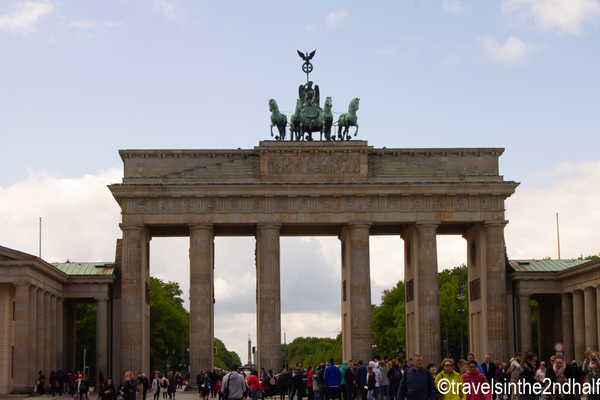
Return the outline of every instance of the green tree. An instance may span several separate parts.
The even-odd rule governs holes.
[[[228,370],[231,365],[234,364],[241,365],[241,361],[237,353],[228,351],[222,341],[217,338],[214,338],[214,344],[216,348],[216,354],[214,360],[214,366],[221,369]]]
[[[90,374],[90,384],[95,384],[96,372],[95,366],[96,354],[96,304],[78,304],[76,307],[76,368],[79,372],[84,370],[83,359],[84,348],[87,350],[85,362],[89,368]],[[50,371],[43,371],[49,376]]]
[[[287,344],[287,362],[291,368],[297,362],[306,367],[311,364],[319,365],[322,362],[326,362],[333,357],[336,361],[342,361],[342,336],[340,331],[335,339],[329,338],[305,337],[299,337],[294,339],[291,343]],[[284,352],[285,346],[282,344],[282,362],[284,362]]]
[[[381,355],[387,355],[394,358],[402,349],[405,345],[405,293],[404,282],[400,281],[391,289],[382,291],[381,304],[373,307],[372,318],[372,326],[374,341],[377,346],[375,351]]]
[[[166,356],[165,351],[169,351],[171,355],[174,349],[176,355],[172,356],[171,365],[171,370],[177,370],[180,362],[182,338],[189,336],[189,312],[184,309],[182,295],[183,293],[177,282],[165,282],[157,278],[151,277],[150,280],[150,361],[152,370],[166,371]]]

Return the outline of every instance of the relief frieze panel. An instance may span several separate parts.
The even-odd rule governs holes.
[[[438,210],[446,210],[447,204],[447,202],[446,197],[442,196],[435,196],[433,199],[433,209],[437,211]]]
[[[173,200],[168,198],[160,198],[158,202],[158,211],[161,212],[172,212],[173,210]]]
[[[275,198],[274,203],[274,210],[277,212],[283,212],[287,211],[288,207],[288,199],[279,197],[280,198]]]
[[[193,198],[184,198],[183,200],[182,198],[181,210],[184,212],[193,212],[197,211],[198,207],[197,203],[197,199]]]
[[[216,198],[210,198],[210,197],[204,199],[204,211],[208,212],[212,212],[219,211],[218,202]]]
[[[320,174],[343,173],[360,173],[360,160],[359,156],[296,156],[294,157],[270,157],[268,161],[267,168],[268,173],[273,174]]]
[[[243,209],[242,199],[241,199],[237,197],[227,198],[227,209],[230,211],[242,211]]]
[[[309,212],[310,210],[310,200],[311,199],[302,197],[300,198],[296,198],[296,211],[301,212]]]
[[[411,196],[410,201],[410,209],[414,211],[418,211],[423,210],[424,206],[424,200],[422,197],[418,196]]]
[[[377,197],[376,197],[370,196],[372,197],[365,197],[363,205],[363,209],[367,211],[374,211],[379,209],[379,202]]]

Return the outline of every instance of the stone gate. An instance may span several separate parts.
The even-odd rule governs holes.
[[[517,183],[504,180],[498,170],[498,158],[505,150],[496,148],[429,149],[375,149],[365,141],[327,142],[298,142],[264,141],[253,149],[221,150],[121,150],[120,154],[124,164],[123,183],[108,186],[122,209],[123,248],[121,306],[121,370],[131,369],[136,373],[149,371],[149,244],[152,237],[190,236],[190,314],[191,376],[213,366],[214,306],[214,236],[252,236],[256,237],[257,333],[258,366],[279,371],[281,364],[280,274],[280,236],[330,235],[340,237],[342,250],[340,282],[342,297],[341,315],[344,359],[369,360],[372,352],[369,235],[396,235],[403,238],[405,251],[406,322],[407,354],[422,353],[424,360],[440,361],[440,328],[436,235],[464,235],[468,262],[470,350],[479,355],[490,354],[492,358],[508,359],[509,346],[507,325],[504,228],[505,224],[504,200],[516,191]]]

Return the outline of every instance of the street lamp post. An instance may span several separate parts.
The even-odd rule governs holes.
[[[463,284],[462,273],[459,269],[458,291],[457,299],[459,300],[459,307],[461,307],[457,310],[461,313],[460,320],[460,324],[461,346],[461,358],[464,358],[463,335],[463,314],[465,310],[463,307],[463,301],[465,300],[465,296],[463,290]]]

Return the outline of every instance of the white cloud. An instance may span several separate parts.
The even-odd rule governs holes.
[[[509,26],[520,26],[524,25],[534,27],[543,31],[551,30],[556,31],[560,34],[581,35],[585,25],[596,25],[600,17],[600,3],[596,0],[504,0],[501,6],[503,12],[509,19]]]
[[[467,9],[467,7],[459,1],[457,0],[443,0],[442,8],[447,11],[451,12],[457,15],[464,13]]]
[[[106,27],[121,26],[125,24],[122,22],[96,22],[88,20],[77,20],[68,24],[66,28],[75,29],[97,29]]]
[[[316,30],[316,26],[312,24],[301,25],[301,29],[306,32],[312,32]]]
[[[344,20],[348,18],[349,14],[346,10],[342,8],[335,11],[329,14],[325,17],[325,22],[327,27],[329,28],[333,28],[342,27],[344,24]]]
[[[395,58],[402,64],[412,64],[416,63],[418,58],[417,55],[419,47],[418,46],[418,40],[415,38],[405,38],[399,43],[392,43],[384,47],[379,48],[374,51],[378,56],[385,57]]]
[[[530,52],[537,50],[534,46],[527,44],[514,36],[509,37],[504,45],[501,45],[493,35],[489,34],[484,37],[479,39],[485,53],[485,55],[493,61],[499,63],[518,63],[524,60]]]
[[[26,34],[35,31],[35,26],[39,19],[50,12],[55,8],[52,4],[45,2],[24,1],[18,4],[15,11],[13,13],[0,16],[0,30],[3,30],[12,34]]]
[[[600,225],[600,209],[597,202],[600,197],[600,161],[572,164],[566,163],[558,164],[553,170],[543,171],[528,178],[526,184],[507,200],[507,217],[510,221],[505,231],[509,258],[516,259],[539,258],[548,257],[557,258],[556,213],[559,213],[561,252],[561,258],[576,258],[581,255],[585,256],[600,253],[597,230]]]
[[[152,9],[153,11],[162,13],[169,19],[175,19],[181,16],[182,10],[171,0],[155,0]]]

